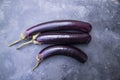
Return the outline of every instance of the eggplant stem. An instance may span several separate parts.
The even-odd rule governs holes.
[[[14,45],[25,39],[25,37],[23,33],[21,33],[20,38],[20,39],[15,41],[10,44],[8,44],[9,47]]]
[[[40,33],[38,33],[31,38],[34,40],[38,37]]]
[[[31,43],[37,44],[41,44],[35,40],[38,36],[40,33],[37,34],[32,37],[32,40],[29,41],[24,43],[17,47],[18,50],[20,48]],[[26,38],[24,36],[22,33],[21,35],[21,40],[18,40],[20,41]],[[18,42],[19,41],[17,41],[17,42]]]
[[[33,42],[33,40],[31,40],[29,41],[24,43],[17,47],[17,49],[21,49],[20,48]]]
[[[32,69],[33,72],[37,67],[38,67],[42,60],[37,54],[36,59],[37,59],[37,63],[35,65]]]
[[[20,39],[18,40],[17,40],[13,42],[10,44],[8,44],[9,47],[14,45],[18,43],[24,39]]]

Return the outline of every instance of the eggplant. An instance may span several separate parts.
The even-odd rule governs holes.
[[[51,45],[53,46],[49,46],[40,51],[38,55],[36,56],[37,62],[35,66],[34,66],[32,70],[34,71],[39,65],[42,61],[50,57],[57,55],[62,55],[74,58],[75,59],[82,63],[85,63],[86,62],[88,58],[85,52],[84,52],[78,48],[73,46],[68,45],[70,46],[62,45]]]
[[[21,47],[31,43],[42,45],[40,44],[78,44],[89,43],[91,40],[91,36],[87,33],[79,34],[81,33],[71,32],[46,32],[48,33],[44,33],[40,34],[40,33],[35,35],[35,37],[34,35],[32,40],[25,43],[24,43],[17,48],[17,49],[21,48]]]

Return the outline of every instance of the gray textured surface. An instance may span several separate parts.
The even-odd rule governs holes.
[[[114,0],[60,0],[0,0],[0,80],[120,80],[120,3]],[[32,44],[23,48],[20,50],[16,50],[17,45],[16,45],[12,47],[7,47],[7,44],[17,39],[18,39],[20,33],[22,32],[29,27],[34,25],[40,23],[51,20],[55,20],[56,19],[72,19],[85,21],[89,22],[93,25],[93,29],[91,33],[92,37],[92,40],[90,44],[77,46],[77,47],[81,48],[84,52],[86,52],[89,58],[87,62],[84,64],[82,64],[75,60],[71,58],[62,56],[55,56],[45,60],[35,71],[36,72],[32,72],[31,69],[35,63],[36,62],[35,57],[39,51],[47,45],[42,46],[44,45],[39,46],[33,45]]]

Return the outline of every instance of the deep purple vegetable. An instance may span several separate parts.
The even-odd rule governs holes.
[[[57,55],[63,55],[71,57],[81,62],[81,63],[85,63],[88,57],[87,56],[83,51],[77,48],[72,46],[60,45],[51,45],[53,46],[49,46],[45,48],[41,51],[39,53],[37,57],[37,63],[33,69],[33,70],[39,66],[40,62],[49,57]]]
[[[34,38],[30,41],[19,46],[18,49],[25,45],[30,43],[39,44],[78,44],[85,43],[89,43],[91,39],[91,36],[87,33],[79,34],[81,33],[71,32],[48,32],[46,33],[38,34],[35,36],[32,37]]]
[[[92,28],[91,24],[90,24],[86,22],[74,20],[54,20],[56,21],[51,21],[43,23],[41,23],[30,28],[25,31],[24,34],[21,34],[21,39],[17,41],[16,41],[8,46],[11,46],[19,42],[24,39],[29,39],[34,35],[37,33],[40,33],[54,31],[67,30],[71,30],[80,31],[85,33],[89,33],[90,32]]]
[[[84,32],[89,33],[90,32],[92,27],[90,26],[92,25],[86,22],[79,21],[75,20],[57,20],[55,21],[51,21],[39,24],[32,27],[26,30],[25,35],[27,37],[28,37],[35,34],[39,32],[46,32],[60,30],[75,30]]]

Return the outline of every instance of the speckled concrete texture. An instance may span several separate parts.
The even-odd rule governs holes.
[[[120,5],[119,0],[0,0],[0,80],[120,80]],[[76,46],[83,50],[88,56],[88,61],[84,64],[81,63],[72,58],[63,56],[56,56],[49,58],[42,62],[40,66],[33,72],[31,70],[34,65],[36,61],[36,59],[35,58],[39,51],[49,45],[34,45],[32,44],[23,48],[19,50],[16,50],[16,47],[21,44],[14,45],[16,46],[8,47],[7,44],[8,44],[19,38],[19,34],[29,27],[37,24],[40,23],[52,20],[58,20],[60,19],[69,19],[85,21],[91,23],[93,27],[92,32],[90,33],[92,36],[92,41],[87,45],[74,45]]]

